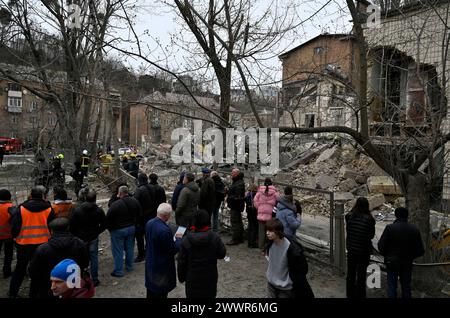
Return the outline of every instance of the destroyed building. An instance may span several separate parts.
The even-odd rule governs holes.
[[[443,79],[449,78],[450,74],[445,62],[445,54],[449,47],[445,42],[446,23],[444,19],[449,8],[449,1],[435,1],[431,4],[418,1],[398,1],[384,4],[379,25],[365,28],[364,33],[370,49],[368,65],[368,96],[370,113],[369,118],[370,133],[374,141],[386,145],[406,145],[410,151],[404,151],[404,156],[417,153],[420,149],[414,149],[415,145],[430,145],[438,136],[448,133],[450,128],[448,114],[449,100],[444,91]],[[450,177],[447,172],[450,165],[448,154],[450,145],[447,144],[434,152],[434,158],[439,162],[438,166],[444,176],[440,188],[435,191],[442,193],[442,210],[448,210],[450,201]],[[369,2],[360,1],[363,13]],[[435,127],[435,123],[439,123],[443,116],[441,127]],[[424,166],[422,172],[428,167]]]
[[[142,146],[146,143],[159,143],[170,144],[172,131],[177,128],[192,128],[192,118],[183,116],[188,116],[211,121],[216,123],[219,121],[217,117],[199,106],[197,102],[214,113],[218,115],[220,106],[217,98],[210,96],[195,96],[196,101],[189,95],[171,92],[163,93],[156,91],[141,99],[141,103],[131,106],[130,115],[130,135],[131,143]],[[240,122],[240,112],[231,107],[230,110],[230,124],[238,126]],[[203,121],[203,127],[207,128],[212,126],[211,122]]]
[[[353,36],[348,34],[330,34],[324,33],[279,56],[283,66],[282,103],[280,114],[279,125],[286,127],[321,127],[338,125],[356,128],[357,123],[353,106],[356,99],[358,54],[357,46],[355,45]]]

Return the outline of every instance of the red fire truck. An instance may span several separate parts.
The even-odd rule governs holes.
[[[22,142],[20,139],[14,138],[0,137],[0,147],[3,147],[5,151],[6,154],[9,154],[21,152],[22,148]]]

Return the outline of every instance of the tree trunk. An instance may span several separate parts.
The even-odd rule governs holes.
[[[418,227],[420,231],[425,249],[425,254],[421,261],[427,262],[431,260],[430,249],[430,189],[426,175],[417,174],[415,175],[409,175],[408,178],[406,198],[406,202],[409,212],[409,221]]]
[[[92,97],[88,96],[84,96],[83,111],[81,123],[79,139],[80,141],[80,145],[82,145],[82,147],[87,148],[88,142],[89,142],[88,138],[90,126],[90,120],[92,108]],[[91,90],[88,93],[90,94]],[[95,138],[94,141],[95,143]]]

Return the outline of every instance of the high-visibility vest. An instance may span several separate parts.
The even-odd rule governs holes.
[[[71,210],[73,206],[72,202],[68,201],[70,202],[63,202],[53,203],[52,206],[53,209],[56,217],[67,217],[68,219]]]
[[[89,164],[90,158],[85,156],[82,156],[81,161],[81,168],[88,168],[89,166]]]
[[[21,229],[19,235],[15,239],[16,243],[22,245],[40,244],[45,243],[50,239],[50,233],[48,228],[47,221],[48,217],[51,212],[51,208],[49,208],[40,212],[31,212],[21,205],[20,210],[22,220],[22,224]]]
[[[10,202],[6,202],[8,203],[0,203],[0,240],[9,239],[12,237],[11,234],[11,227],[9,223],[10,219],[10,215],[8,211],[9,208],[13,206],[14,205]]]

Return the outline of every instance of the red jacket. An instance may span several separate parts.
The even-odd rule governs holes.
[[[68,298],[92,298],[95,294],[95,287],[91,278],[89,277],[85,277],[81,279],[81,287],[79,288],[74,288],[69,290],[64,294],[60,297],[65,299]]]

